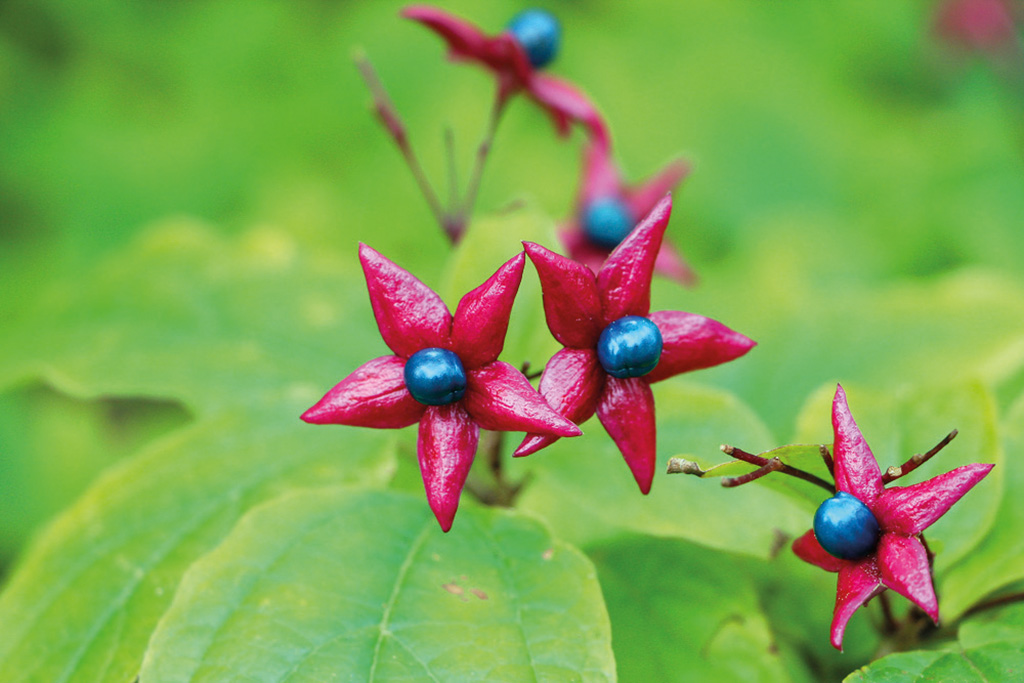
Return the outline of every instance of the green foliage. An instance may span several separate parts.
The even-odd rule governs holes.
[[[712,468],[707,478],[659,475],[645,498],[596,418],[582,426],[586,434],[522,459],[510,458],[519,434],[500,444],[505,476],[525,484],[512,512],[481,510],[467,493],[451,534],[436,530],[421,491],[413,429],[391,432],[303,425],[297,415],[362,362],[389,353],[376,332],[356,254],[357,241],[368,243],[439,291],[451,307],[529,239],[556,248],[555,227],[574,203],[581,140],[557,142],[545,116],[523,99],[507,111],[481,188],[479,216],[459,246],[449,250],[401,160],[364,106],[369,97],[346,58],[351,45],[362,44],[389,86],[431,179],[445,176],[441,130],[453,125],[457,172],[465,180],[489,103],[489,75],[445,60],[437,38],[395,16],[403,3],[232,2],[76,4],[65,0],[0,3],[0,407],[0,678],[15,681],[247,680],[387,679],[820,681],[1015,680],[1024,666],[1024,613],[1017,607],[971,614],[977,601],[1019,590],[1024,579],[1024,464],[1024,278],[1024,157],[1019,74],[979,57],[949,52],[928,34],[933,3],[831,2],[564,3],[555,8],[566,29],[565,50],[551,70],[587,90],[610,121],[616,158],[629,182],[651,174],[672,155],[686,150],[696,169],[678,193],[669,232],[702,277],[693,291],[656,278],[652,308],[692,311],[721,320],[760,343],[739,361],[656,385],[659,463],[677,454]],[[830,442],[829,402],[837,380],[847,388],[854,413],[883,469],[927,449],[954,427],[960,436],[907,481],[920,481],[968,462],[995,462],[994,471],[929,531],[943,624],[890,656],[876,600],[852,618],[841,655],[827,644],[836,579],[795,559],[787,543],[808,528],[822,490],[775,474],[740,489],[723,489],[713,477],[751,470],[719,453],[722,442],[758,453],[789,443],[813,444],[776,451],[786,461],[824,475],[814,444]],[[538,370],[558,346],[546,331],[536,275],[528,265],[501,359]],[[445,7],[496,31],[518,6],[452,0]],[[893,595],[898,619],[908,603]]]
[[[221,681],[232,677],[265,680],[322,681],[343,672],[354,680],[555,680],[612,681],[615,676],[608,621],[593,566],[580,552],[551,538],[538,524],[517,514],[462,510],[459,533],[444,535],[420,499],[403,495],[330,489],[286,495],[250,511],[218,547],[190,568],[153,636],[140,677],[141,682],[170,680]],[[252,643],[262,644],[242,661],[237,655]]]

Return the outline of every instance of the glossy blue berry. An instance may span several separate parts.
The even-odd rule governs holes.
[[[851,494],[840,491],[820,505],[814,516],[814,534],[821,546],[830,554],[840,559],[855,560],[867,556],[876,548],[880,535],[880,527],[873,513],[864,503]]]
[[[459,357],[451,351],[439,348],[426,348],[415,353],[407,360],[404,370],[404,378],[407,389],[417,401],[423,404],[436,406],[450,404],[462,398],[466,390],[467,382],[465,371]]]
[[[607,326],[600,335],[597,346],[598,359],[605,371],[614,377],[622,379],[642,376],[652,371],[659,361],[663,344],[662,336],[656,324],[649,319],[637,316],[626,316],[615,321]]]
[[[612,197],[595,200],[590,203],[583,214],[583,228],[585,233],[592,242],[607,249],[613,249],[627,236],[634,227],[634,222],[631,214],[625,203]]]
[[[561,34],[561,28],[556,18],[548,12],[540,9],[527,9],[514,16],[507,26],[509,31],[524,50],[532,66],[539,69],[551,62],[556,56],[559,46]]]

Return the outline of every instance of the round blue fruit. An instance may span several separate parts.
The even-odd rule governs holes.
[[[600,335],[597,346],[598,359],[605,371],[614,377],[622,379],[640,377],[649,373],[655,368],[660,358],[663,344],[662,336],[656,324],[647,318],[636,316],[626,316],[615,321],[607,326]]]
[[[814,533],[821,546],[830,554],[838,558],[848,560],[857,560],[869,555],[876,547],[881,533],[879,525],[873,513],[864,503],[851,494],[840,491],[820,505],[814,516]]]
[[[439,348],[427,348],[416,352],[407,360],[404,370],[404,379],[407,388],[414,398],[422,404],[436,406],[450,404],[462,398],[465,393],[467,382],[465,370],[458,356],[451,351]]]
[[[585,233],[592,242],[607,249],[613,249],[630,233],[634,226],[634,221],[631,213],[625,203],[615,198],[603,198],[591,202],[584,212],[583,221],[583,228]]]
[[[560,44],[561,28],[556,18],[548,12],[540,9],[527,9],[514,16],[507,26],[509,31],[526,53],[531,65],[536,68],[541,68],[548,64],[555,58]]]

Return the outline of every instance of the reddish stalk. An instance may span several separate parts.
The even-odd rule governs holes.
[[[958,430],[954,429],[931,449],[924,454],[916,454],[909,459],[899,467],[893,466],[888,468],[882,476],[883,483],[887,484],[895,480],[912,472],[939,452],[957,436]]]

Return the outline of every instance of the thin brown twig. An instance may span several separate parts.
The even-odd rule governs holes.
[[[827,446],[823,444],[819,447],[819,451],[826,466],[830,474],[835,477],[834,467],[835,467],[833,458]]]
[[[475,205],[479,190],[483,171],[491,149],[499,123],[509,96],[507,89],[499,84],[495,94],[484,135],[478,147],[474,166],[469,179],[469,183],[462,205],[453,217],[451,228],[454,232],[454,241],[458,240],[464,231]]]
[[[756,480],[773,472],[782,470],[785,466],[779,458],[775,457],[767,461],[767,463],[756,470],[740,476],[723,478],[720,483],[724,487],[736,487]]]
[[[954,429],[925,454],[916,454],[909,459],[899,467],[892,466],[888,468],[882,476],[882,481],[886,484],[908,474],[917,468],[939,452],[957,436],[958,430]]]
[[[371,62],[363,51],[357,50],[353,55],[353,59],[373,99],[374,110],[382,124],[401,152],[414,178],[437,221],[451,241],[456,241],[457,237],[450,232],[448,226],[449,220],[425,174],[409,142],[405,126]]]
[[[779,460],[781,466],[775,470],[823,488],[831,493],[835,492],[834,485],[815,475],[784,463]],[[762,467],[768,464],[769,460],[761,456],[755,455],[729,445],[722,445],[721,450],[727,454],[740,460]]]

